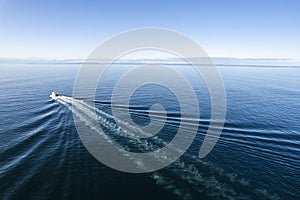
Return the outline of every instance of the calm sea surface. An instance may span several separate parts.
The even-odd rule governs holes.
[[[173,66],[189,80],[198,98],[201,117],[194,122],[199,124],[198,134],[190,148],[179,160],[167,167],[156,172],[141,174],[133,174],[116,171],[99,162],[86,150],[77,133],[73,119],[73,111],[71,105],[73,85],[80,66],[75,64],[29,64],[7,65],[1,64],[0,71],[0,199],[147,199],[278,199],[300,199],[300,67],[218,66],[225,87],[227,96],[227,115],[222,134],[215,147],[205,159],[198,159],[198,152],[209,124],[210,114],[210,96],[204,83],[191,68],[183,65]],[[158,136],[167,142],[172,139],[178,129],[180,117],[180,109],[173,93],[166,88],[153,84],[148,84],[140,88],[132,95],[130,108],[132,111],[131,116],[136,123],[142,125],[149,123],[149,116],[146,111],[152,104],[159,103],[164,106],[166,111],[171,113],[168,117],[168,122]],[[95,105],[101,111],[111,114],[110,100],[114,85],[129,66],[120,66],[116,71],[108,70],[97,90]],[[113,136],[114,128],[105,128],[107,123],[114,123],[104,115],[99,118],[99,123],[106,131],[108,135]],[[144,151],[124,139],[111,138],[123,146],[137,152]],[[54,89],[64,96],[58,103],[53,101],[48,97]],[[88,111],[89,99],[80,99],[81,107],[74,107],[84,113]],[[160,141],[153,141],[154,146],[161,147]],[[122,112],[122,104],[118,108]]]

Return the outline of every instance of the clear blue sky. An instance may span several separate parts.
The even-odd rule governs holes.
[[[209,1],[149,0],[131,1],[121,0],[93,1],[31,0],[0,0],[0,57],[13,58],[55,58],[59,59],[86,58],[92,50],[107,38],[120,32],[135,28],[148,27],[159,27],[173,29],[190,37],[199,43],[207,52],[211,56],[217,57],[262,58],[300,58],[300,0],[248,0]]]

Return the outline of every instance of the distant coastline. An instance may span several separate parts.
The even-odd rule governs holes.
[[[300,67],[300,60],[296,59],[267,58],[241,58],[211,57],[212,60],[216,66],[233,66],[240,67],[244,66],[247,67]],[[66,65],[71,64],[82,64],[87,61],[84,59],[47,59],[25,58],[0,58],[0,65],[7,64],[53,64],[57,65],[62,64]],[[168,58],[166,59],[133,59],[119,60],[115,63],[122,64],[155,64],[176,65],[182,65],[187,64],[180,59],[174,58]],[[90,60],[89,62],[90,64],[107,63],[107,61],[103,60]],[[205,65],[200,63],[199,63],[199,65]]]

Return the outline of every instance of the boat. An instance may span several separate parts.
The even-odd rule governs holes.
[[[50,96],[50,99],[51,97],[54,101],[55,100],[59,98],[59,93],[55,91],[54,90]]]

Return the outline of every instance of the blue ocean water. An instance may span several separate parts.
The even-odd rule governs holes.
[[[123,173],[110,168],[99,162],[86,150],[78,136],[74,123],[72,110],[69,106],[75,78],[80,66],[75,64],[29,64],[5,65],[1,64],[0,70],[0,199],[7,199],[300,199],[300,175],[300,67],[220,66],[218,68],[223,80],[227,96],[227,112],[226,121],[220,139],[208,156],[203,159],[198,159],[198,152],[209,123],[210,115],[210,100],[208,91],[203,81],[186,65],[173,66],[189,79],[199,100],[201,118],[196,120],[199,125],[198,135],[188,151],[177,161],[168,167],[152,173],[138,174]],[[135,92],[132,98],[132,117],[139,125],[148,124],[149,118],[146,109],[157,101],[163,104],[167,111],[173,111],[169,116],[170,123],[165,126],[161,137],[168,142],[176,132],[180,115],[176,99],[164,88],[153,85],[146,85]],[[97,93],[95,104],[99,110],[111,114],[110,99],[114,85],[127,68],[122,65],[118,71],[107,71]],[[65,97],[65,104],[53,101],[48,97],[54,89]],[[88,103],[88,99],[79,99],[81,104]],[[135,152],[143,149],[135,149],[134,144],[130,146]],[[163,145],[156,141],[152,141],[158,146]],[[107,129],[108,134],[113,131]]]

